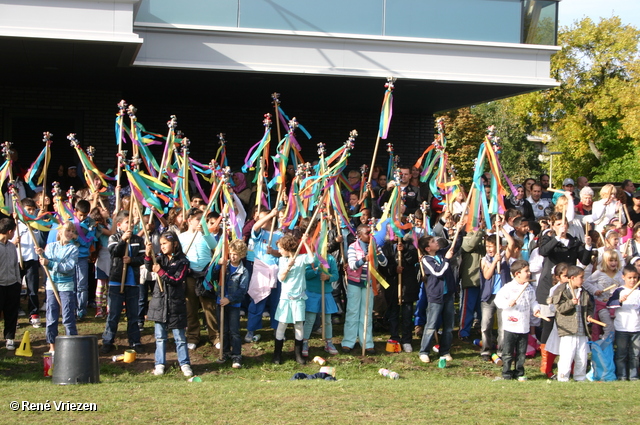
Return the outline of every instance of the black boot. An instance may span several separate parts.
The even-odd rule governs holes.
[[[306,363],[306,359],[302,356],[302,352],[303,340],[297,340],[296,338],[295,342],[295,346],[294,350],[295,354],[296,362],[301,365],[305,365]]]
[[[284,339],[282,340],[275,339],[275,347],[273,355],[273,360],[271,361],[275,364],[281,364],[281,358],[284,341]]]

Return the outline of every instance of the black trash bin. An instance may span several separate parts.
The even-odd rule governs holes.
[[[67,385],[85,383],[99,383],[99,365],[98,342],[97,336],[75,335],[73,336],[58,336],[55,341],[56,347],[54,362],[54,368],[52,381],[54,384]]]

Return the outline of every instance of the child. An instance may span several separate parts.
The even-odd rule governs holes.
[[[357,340],[365,347],[365,351],[369,354],[375,354],[372,331],[373,292],[368,289],[368,268],[367,255],[371,238],[369,225],[360,225],[357,229],[357,240],[348,247],[347,290],[347,308],[345,317],[344,334],[341,344],[343,353],[350,353]],[[387,265],[387,260],[378,246],[377,260],[379,265],[383,267]],[[364,323],[365,313],[367,318],[366,342],[364,338]],[[369,309],[365,311],[367,305],[366,298],[369,298]]]
[[[292,259],[298,247],[298,241],[291,235],[285,235],[277,242],[280,254],[278,278],[282,284],[280,298],[274,318],[279,322],[277,327],[273,363],[280,364],[285,332],[288,323],[293,323],[295,331],[295,356],[298,363],[302,365],[307,363],[302,354],[302,349],[304,332],[303,325],[305,318],[305,308],[306,292],[305,271],[306,265],[312,264],[314,260],[313,252],[307,241],[307,236],[303,234],[302,241],[306,250],[306,254],[302,254]],[[287,272],[289,264],[293,259],[293,267]]]
[[[38,294],[39,288],[39,274],[40,266],[37,254],[35,249],[40,245],[42,236],[39,230],[31,229],[36,239],[34,240],[31,235],[25,224],[20,221],[17,224],[17,231],[13,241],[16,243],[18,238],[20,239],[20,246],[23,262],[23,267],[21,270],[21,276],[26,277],[26,281],[28,298],[28,313],[30,317],[30,323],[35,328],[40,328],[39,303],[39,298]],[[24,198],[21,202],[25,213],[32,217],[36,215],[37,206],[34,200],[30,198]]]
[[[74,275],[78,259],[78,248],[73,242],[78,236],[75,225],[71,222],[67,222],[57,231],[57,241],[47,245],[44,251],[40,248],[35,249],[39,255],[44,254],[40,259],[40,264],[50,270],[52,283],[48,278],[46,284],[47,299],[46,318],[46,341],[49,345],[49,352],[55,352],[55,340],[58,334],[58,318],[61,312],[63,323],[67,335],[77,335],[75,310]],[[53,284],[57,289],[63,306],[59,305],[53,291]]]
[[[339,280],[339,274],[337,264],[335,258],[331,255],[327,255],[327,260],[329,267],[329,274],[322,272],[320,268],[320,263],[318,259],[312,264],[306,266],[306,292],[307,298],[305,306],[305,317],[302,353],[304,357],[308,356],[309,349],[308,340],[311,334],[317,315],[322,313],[322,302],[325,306],[325,318],[323,326],[325,333],[325,351],[333,355],[339,354],[332,341],[332,326],[331,315],[339,311],[336,303],[332,294],[332,282]],[[324,299],[322,299],[322,290],[321,285],[324,285]]]
[[[623,270],[623,274],[624,286],[620,293],[620,306],[616,311],[614,324],[615,328],[615,342],[617,347],[615,359],[616,365],[616,373],[618,380],[626,380],[637,381],[640,351],[640,290],[633,289],[640,276],[633,265],[627,265]]]
[[[156,343],[154,376],[163,375],[165,370],[166,356],[166,343],[168,330],[172,330],[176,346],[179,364],[184,375],[188,377],[193,376],[188,351],[185,332],[187,324],[187,310],[185,293],[186,279],[189,267],[189,261],[183,253],[177,235],[170,230],[162,234],[160,238],[160,253],[157,257],[157,263],[153,264],[151,256],[153,248],[151,243],[147,243],[146,250],[145,265],[148,271],[152,271],[160,276],[162,284],[162,292],[159,285],[155,285],[151,301],[149,305],[148,320],[155,322],[155,332]]]
[[[274,209],[270,212],[261,211],[258,219],[252,228],[249,246],[253,248],[254,257],[253,268],[250,278],[249,293],[251,300],[248,307],[247,320],[247,333],[243,341],[249,343],[254,340],[254,334],[257,330],[262,328],[262,316],[267,306],[270,317],[271,327],[275,329],[278,325],[275,314],[280,294],[280,285],[277,279],[278,265],[278,259],[280,255],[277,250],[277,242],[282,236],[281,231],[275,231],[271,235],[272,220],[277,220],[278,209]],[[259,340],[260,335],[255,335],[255,341]]]
[[[614,330],[613,321],[606,304],[614,290],[623,285],[622,272],[621,273],[622,266],[617,252],[612,249],[606,249],[604,252],[601,267],[590,276],[584,283],[584,289],[594,296],[595,300],[595,314],[598,319],[607,325],[604,329],[604,339]],[[592,340],[597,342],[602,331],[602,327],[594,323],[592,326]],[[612,286],[615,285],[614,288],[604,292],[604,290]]]
[[[552,371],[555,359],[559,354],[560,339],[558,335],[557,326],[554,320],[553,327],[545,344],[541,344],[540,347],[542,359],[541,360],[540,371],[546,375],[550,379],[555,377]],[[552,301],[553,294],[558,287],[567,283],[568,279],[567,275],[568,265],[565,263],[561,263],[556,265],[553,272],[555,285],[551,288],[547,303],[550,315],[555,315],[556,311]],[[541,314],[544,314],[541,308]]]
[[[569,267],[567,271],[568,283],[556,289],[552,298],[553,303],[556,309],[556,324],[560,340],[558,370],[558,382],[569,382],[573,362],[573,376],[575,381],[584,381],[586,377],[588,347],[587,343],[589,335],[588,321],[592,318],[589,314],[593,309],[593,304],[589,295],[582,287],[584,280],[584,269],[574,265]]]
[[[77,296],[77,320],[81,322],[87,314],[88,294],[88,264],[90,252],[90,247],[93,245],[95,237],[95,228],[93,220],[88,216],[91,209],[90,203],[85,200],[80,200],[75,204],[74,214],[79,223],[80,229],[80,233],[77,240],[79,253],[75,273]]]
[[[421,342],[419,357],[422,362],[429,363],[430,359],[428,354],[432,346],[438,323],[441,319],[443,331],[440,341],[439,354],[447,361],[453,361],[450,353],[454,316],[454,299],[457,286],[455,277],[449,262],[454,255],[453,249],[441,249],[437,238],[430,236],[424,236],[418,242],[419,250],[423,255],[420,261],[424,285],[427,296],[427,320]]]
[[[462,291],[460,306],[460,324],[459,337],[461,341],[469,341],[472,326],[474,322],[474,315],[481,319],[481,307],[480,264],[482,259],[486,254],[485,243],[484,241],[485,233],[483,229],[477,229],[465,234],[462,241],[461,252],[460,280]]]
[[[481,305],[482,313],[481,324],[482,346],[481,356],[484,361],[491,361],[491,352],[496,343],[493,332],[494,317],[497,313],[498,324],[497,349],[498,356],[501,356],[503,343],[503,331],[502,316],[495,302],[496,295],[506,282],[510,281],[510,275],[509,260],[512,256],[513,244],[513,238],[505,232],[501,232],[502,217],[498,217],[495,222],[496,232],[500,232],[508,240],[508,244],[504,254],[499,251],[501,247],[497,247],[495,234],[485,235],[485,247],[486,255],[480,262],[480,277]],[[500,272],[498,273],[498,264],[500,264]]]
[[[529,324],[530,314],[539,317],[540,307],[536,301],[534,289],[529,285],[530,275],[528,263],[523,260],[516,260],[511,266],[511,271],[514,279],[502,287],[495,296],[495,303],[498,309],[501,309],[503,333],[503,365],[502,378],[507,380],[516,379],[520,381],[525,381],[524,364],[530,327]],[[514,352],[516,359],[515,371],[511,369]]]
[[[15,245],[9,241],[15,236],[16,224],[14,220],[10,218],[2,218],[0,221],[0,311],[4,316],[4,337],[6,341],[6,349],[10,351],[15,350],[15,344],[14,340],[18,317],[18,311],[20,302],[21,280],[17,249]]]
[[[97,259],[95,265],[95,275],[97,283],[95,295],[96,309],[96,318],[104,318],[107,304],[107,295],[110,269],[111,265],[111,257],[108,247],[109,237],[114,233],[111,227],[111,221],[108,215],[108,211],[99,207],[96,207],[90,211],[90,217],[96,222],[96,237],[98,241],[96,248],[98,250]]]
[[[107,354],[113,350],[114,343],[123,303],[126,307],[127,319],[127,330],[129,345],[138,353],[144,352],[140,339],[140,331],[138,323],[139,281],[140,267],[144,262],[143,239],[132,233],[129,212],[123,209],[116,215],[116,233],[109,237],[108,249],[111,255],[111,262],[109,282],[108,315],[104,332],[101,353]],[[121,291],[121,282],[123,278],[123,270],[126,266],[124,292]]]
[[[237,369],[242,367],[241,348],[242,342],[240,334],[240,313],[241,303],[247,292],[249,281],[249,272],[244,266],[242,261],[245,257],[247,252],[247,245],[240,239],[235,239],[228,245],[229,253],[229,260],[226,271],[226,276],[221,284],[224,288],[224,298],[221,299],[218,293],[218,304],[224,308],[224,328],[221,332],[223,336],[222,358],[217,362],[222,363],[228,358],[232,359],[232,367]],[[214,270],[214,276],[219,276],[218,270]],[[220,316],[220,307],[217,314]],[[220,317],[217,322],[220,323]]]

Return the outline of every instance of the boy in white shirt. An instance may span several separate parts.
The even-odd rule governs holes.
[[[615,330],[615,340],[617,348],[615,358],[616,368],[616,372],[618,380],[626,380],[637,381],[640,351],[640,291],[635,288],[636,283],[640,276],[633,265],[626,265],[623,270],[623,279],[625,283],[620,292],[620,308],[616,309],[614,324]]]
[[[539,317],[540,307],[536,300],[534,289],[529,285],[530,275],[528,262],[522,260],[516,260],[511,266],[511,272],[514,279],[502,287],[497,293],[494,301],[498,309],[501,309],[503,333],[503,365],[502,378],[508,380],[516,378],[520,381],[525,381],[524,364],[530,326],[530,314]],[[514,350],[516,358],[515,370],[511,369]]]

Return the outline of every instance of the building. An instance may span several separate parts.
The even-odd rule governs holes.
[[[317,142],[323,141],[330,150],[339,147],[354,127],[360,132],[353,155],[353,164],[370,163],[386,76],[397,76],[393,119],[388,141],[394,143],[396,152],[410,164],[433,139],[433,113],[558,85],[549,75],[550,58],[556,51],[558,1],[524,0],[328,0],[317,2],[295,0],[0,0],[0,46],[5,58],[0,64],[1,135],[14,143],[26,164],[42,148],[41,133],[48,130],[54,134],[54,159],[50,171],[60,163],[74,160],[65,135],[75,132],[82,146],[95,145],[98,165],[107,169],[115,164],[115,142],[113,121],[120,98],[138,107],[138,118],[150,131],[165,132],[169,115],[177,115],[180,129],[191,139],[193,155],[202,161],[212,158],[217,148],[217,133],[226,132],[234,165],[239,165],[246,150],[262,136],[262,115],[272,111],[271,92],[280,92],[283,110],[298,119],[314,137],[302,146],[304,157],[313,160]],[[379,163],[386,163],[382,148]]]

